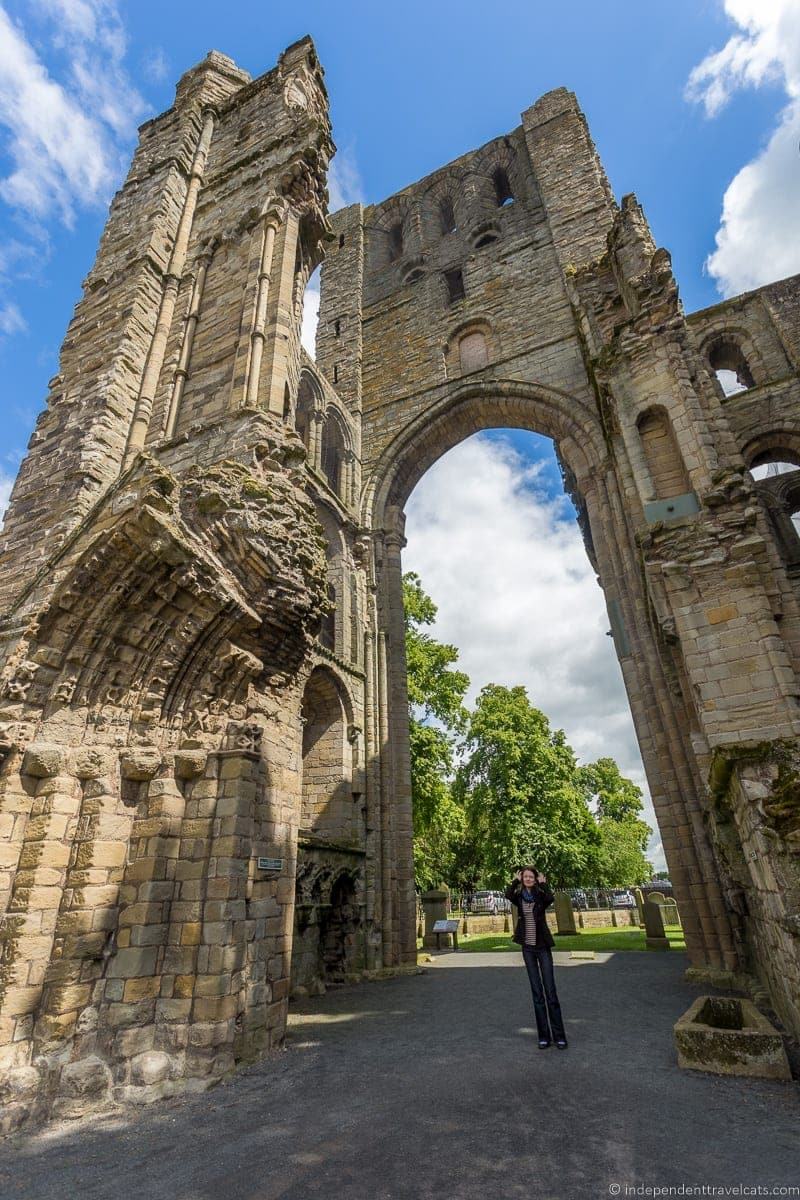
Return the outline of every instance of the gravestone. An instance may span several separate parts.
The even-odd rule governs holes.
[[[635,886],[632,890],[636,905],[638,922],[640,926],[644,926],[644,915],[643,908],[644,900],[641,888]]]
[[[570,895],[563,891],[556,891],[555,896],[555,911],[557,926],[556,936],[576,934],[577,930],[574,912]]]
[[[665,933],[661,904],[649,897],[644,903],[644,920],[646,939],[646,948],[656,950],[670,950],[670,945]]]
[[[447,888],[433,888],[420,896],[424,914],[425,930],[423,938],[423,949],[439,948],[440,939],[434,931],[434,927],[437,921],[445,921],[448,917],[448,908],[449,892]],[[445,941],[448,946],[450,943],[450,938],[447,934]]]

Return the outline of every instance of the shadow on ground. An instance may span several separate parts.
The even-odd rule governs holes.
[[[607,1197],[610,1185],[650,1185],[779,1186],[797,1183],[800,1101],[797,1084],[724,1079],[677,1069],[671,1026],[701,990],[683,981],[685,956],[624,953],[600,962],[564,963],[556,971],[571,1049],[538,1051],[527,980],[518,954],[443,955],[424,974],[347,988],[293,1007],[287,1049],[206,1094],[14,1139],[0,1151],[0,1194],[7,1200],[113,1200],[133,1195],[142,1200],[294,1200],[323,1196],[331,1200],[464,1200]]]

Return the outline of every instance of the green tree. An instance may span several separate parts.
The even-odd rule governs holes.
[[[595,868],[600,844],[600,832],[588,805],[586,789],[578,771],[575,756],[562,730],[551,730],[547,716],[531,704],[525,688],[490,685],[482,689],[465,738],[467,754],[456,775],[455,796],[466,809],[469,830],[481,849],[482,881],[490,886],[500,886],[507,881],[513,868],[525,862],[533,862],[548,875],[553,883],[565,885],[588,881]]]
[[[612,758],[604,757],[579,769],[579,776],[588,796],[595,798],[600,842],[597,853],[596,878],[594,882],[601,887],[627,886],[645,882],[651,877],[651,866],[644,855],[652,830],[641,818],[643,806],[641,789],[629,779],[622,775],[616,762]]]
[[[623,776],[616,761],[608,756],[579,768],[580,775],[589,793],[596,797],[598,816],[620,821],[630,817],[636,817],[642,810],[642,793],[640,788],[628,778]]]
[[[466,816],[462,807],[454,801],[450,782],[453,774],[455,749],[466,726],[468,715],[463,703],[469,683],[468,675],[452,668],[459,658],[455,646],[439,642],[425,630],[436,621],[437,607],[424,591],[417,574],[407,573],[403,579],[406,651],[408,682],[415,877],[418,886],[425,889],[443,881],[454,882],[457,858],[465,835]]]

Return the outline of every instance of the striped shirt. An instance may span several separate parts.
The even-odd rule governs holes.
[[[521,899],[521,906],[524,923],[524,944],[530,946],[535,946],[537,943],[536,930],[536,924],[534,914],[534,903]]]

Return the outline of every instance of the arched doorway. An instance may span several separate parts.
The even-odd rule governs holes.
[[[382,450],[365,476],[363,519],[374,531],[379,628],[384,629],[387,649],[384,667],[388,715],[389,783],[396,827],[398,875],[411,857],[410,782],[402,592],[402,550],[404,543],[404,507],[414,487],[431,464],[469,435],[493,427],[525,429],[548,436],[555,442],[566,488],[575,504],[586,550],[604,594],[611,629],[652,794],[653,803],[685,923],[687,949],[692,962],[733,969],[739,961],[736,934],[723,901],[719,871],[704,824],[702,800],[706,790],[697,759],[690,751],[700,725],[678,656],[673,653],[668,630],[659,628],[643,579],[641,550],[635,539],[632,516],[639,525],[646,506],[663,503],[648,463],[648,448],[631,432],[628,449],[648,483],[641,491],[623,491],[596,408],[553,388],[511,380],[479,380],[472,382],[456,381],[432,402],[418,401],[415,414]],[[409,960],[413,952],[413,881],[410,874],[399,880],[393,916],[404,933],[402,953]]]
[[[302,775],[291,977],[292,995],[318,994],[364,965],[363,868],[365,853],[365,827],[360,794],[354,791],[352,728],[349,697],[344,683],[329,666],[319,665],[313,669],[306,684],[301,711],[302,731]]]

